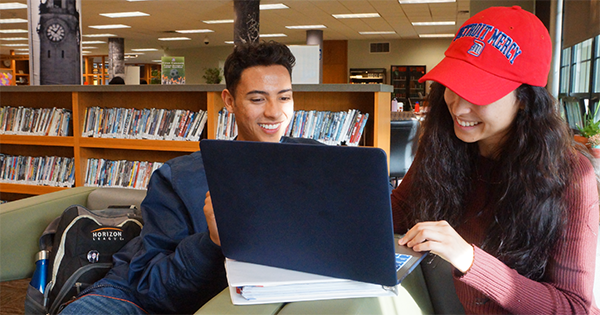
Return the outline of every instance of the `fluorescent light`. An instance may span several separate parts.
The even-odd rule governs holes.
[[[455,22],[453,21],[439,21],[437,22],[412,22],[412,25],[417,26],[434,26],[451,25],[455,25]]]
[[[98,49],[98,47],[89,46],[85,46],[81,48],[83,49],[87,49],[89,50]]]
[[[82,51],[82,54],[90,54],[93,52],[89,51]]]
[[[186,37],[168,37],[166,38],[158,38],[158,40],[165,41],[172,41],[187,40],[191,40],[190,38]]]
[[[422,38],[452,38],[456,35],[454,34],[419,34],[419,37]]]
[[[219,24],[234,23],[234,19],[225,19],[221,20],[206,20],[201,22],[203,22],[207,24]]]
[[[23,29],[3,29],[5,30],[0,29],[0,33],[8,34],[23,33],[28,33],[28,31]]]
[[[234,41],[224,41],[225,44],[234,44]]]
[[[138,11],[133,11],[135,12],[129,12],[109,13],[100,13],[99,15],[111,18],[117,18],[134,17],[149,16],[149,14]]]
[[[0,19],[0,24],[20,23],[27,23],[27,21],[26,19],[16,18],[9,18],[7,19]]]
[[[29,55],[29,52],[15,52],[15,55]]]
[[[137,52],[139,53],[126,53],[123,55],[135,56],[137,57],[138,55],[142,55],[145,53],[141,53]]]
[[[456,0],[398,0],[400,4],[416,4],[435,3],[441,3],[456,2]]]
[[[215,31],[208,29],[197,29],[195,30],[176,30],[175,32],[183,34],[204,33],[210,33]]]
[[[131,26],[120,24],[112,24],[108,25],[97,25],[89,26],[90,28],[99,29],[112,29],[127,28],[131,28]]]
[[[276,33],[272,34],[261,34],[258,36],[262,37],[266,37],[264,38],[271,37],[287,37],[287,35],[282,33]]]
[[[0,10],[15,9],[27,9],[27,5],[25,4],[14,2],[10,2],[12,3],[0,3]]]
[[[154,51],[158,51],[158,49],[154,48],[140,48],[136,49],[131,49],[132,51],[137,52]]]
[[[376,18],[381,16],[377,13],[361,13],[359,14],[332,14],[333,17],[337,19],[354,18]]]
[[[288,9],[289,7],[281,3],[276,3],[278,4],[263,4],[259,5],[259,9],[262,10],[280,9]]]
[[[15,51],[29,51],[29,48],[17,48],[19,49],[15,49]]]
[[[1,46],[10,47],[22,47],[29,46],[29,44],[21,43],[19,44],[0,44]]]
[[[381,35],[392,34],[396,34],[396,32],[394,31],[366,31],[364,32],[359,32],[359,34],[364,35]]]
[[[87,34],[85,35],[81,35],[84,37],[91,37],[89,38],[98,37],[114,37],[118,35],[112,34]]]
[[[82,41],[81,44],[104,44],[107,42],[103,41]]]
[[[284,26],[288,29],[315,29],[328,28],[324,25],[298,25],[294,26]]]
[[[28,38],[22,37],[9,37],[5,38],[0,38],[0,40],[13,41],[17,41],[28,40]]]

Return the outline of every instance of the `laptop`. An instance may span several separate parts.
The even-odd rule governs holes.
[[[424,255],[397,244],[393,231],[387,159],[385,152],[377,148],[214,140],[202,140],[200,145],[223,253],[228,259],[297,271],[394,287],[423,259]]]

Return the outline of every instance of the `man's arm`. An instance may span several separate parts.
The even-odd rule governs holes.
[[[132,257],[128,277],[129,284],[140,304],[150,313],[185,313],[194,312],[203,304],[226,287],[226,282],[223,262],[224,258],[219,247],[210,240],[202,208],[207,187],[200,153],[181,157],[167,163],[152,175],[147,196],[143,202],[142,207],[145,223],[141,236],[142,242],[141,249]]]

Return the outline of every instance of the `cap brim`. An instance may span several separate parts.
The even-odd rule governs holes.
[[[420,79],[421,83],[427,80],[435,81],[445,86],[469,102],[478,105],[486,105],[494,102],[505,96],[520,86],[521,83],[496,76],[480,69],[467,62],[450,57],[445,57],[442,61]]]

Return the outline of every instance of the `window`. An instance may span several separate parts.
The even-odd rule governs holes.
[[[594,60],[595,58],[593,70],[594,69],[593,81],[594,83],[593,93],[600,93],[600,36],[599,34],[596,38],[595,44],[596,50],[595,48]]]
[[[592,61],[591,62],[592,45],[593,39],[589,39],[573,46],[573,59],[572,76],[572,80],[571,93],[585,93],[589,92],[590,82],[590,77]]]
[[[560,75],[560,94],[568,95],[569,91],[570,72],[571,60],[571,47],[562,50],[561,62]]]

